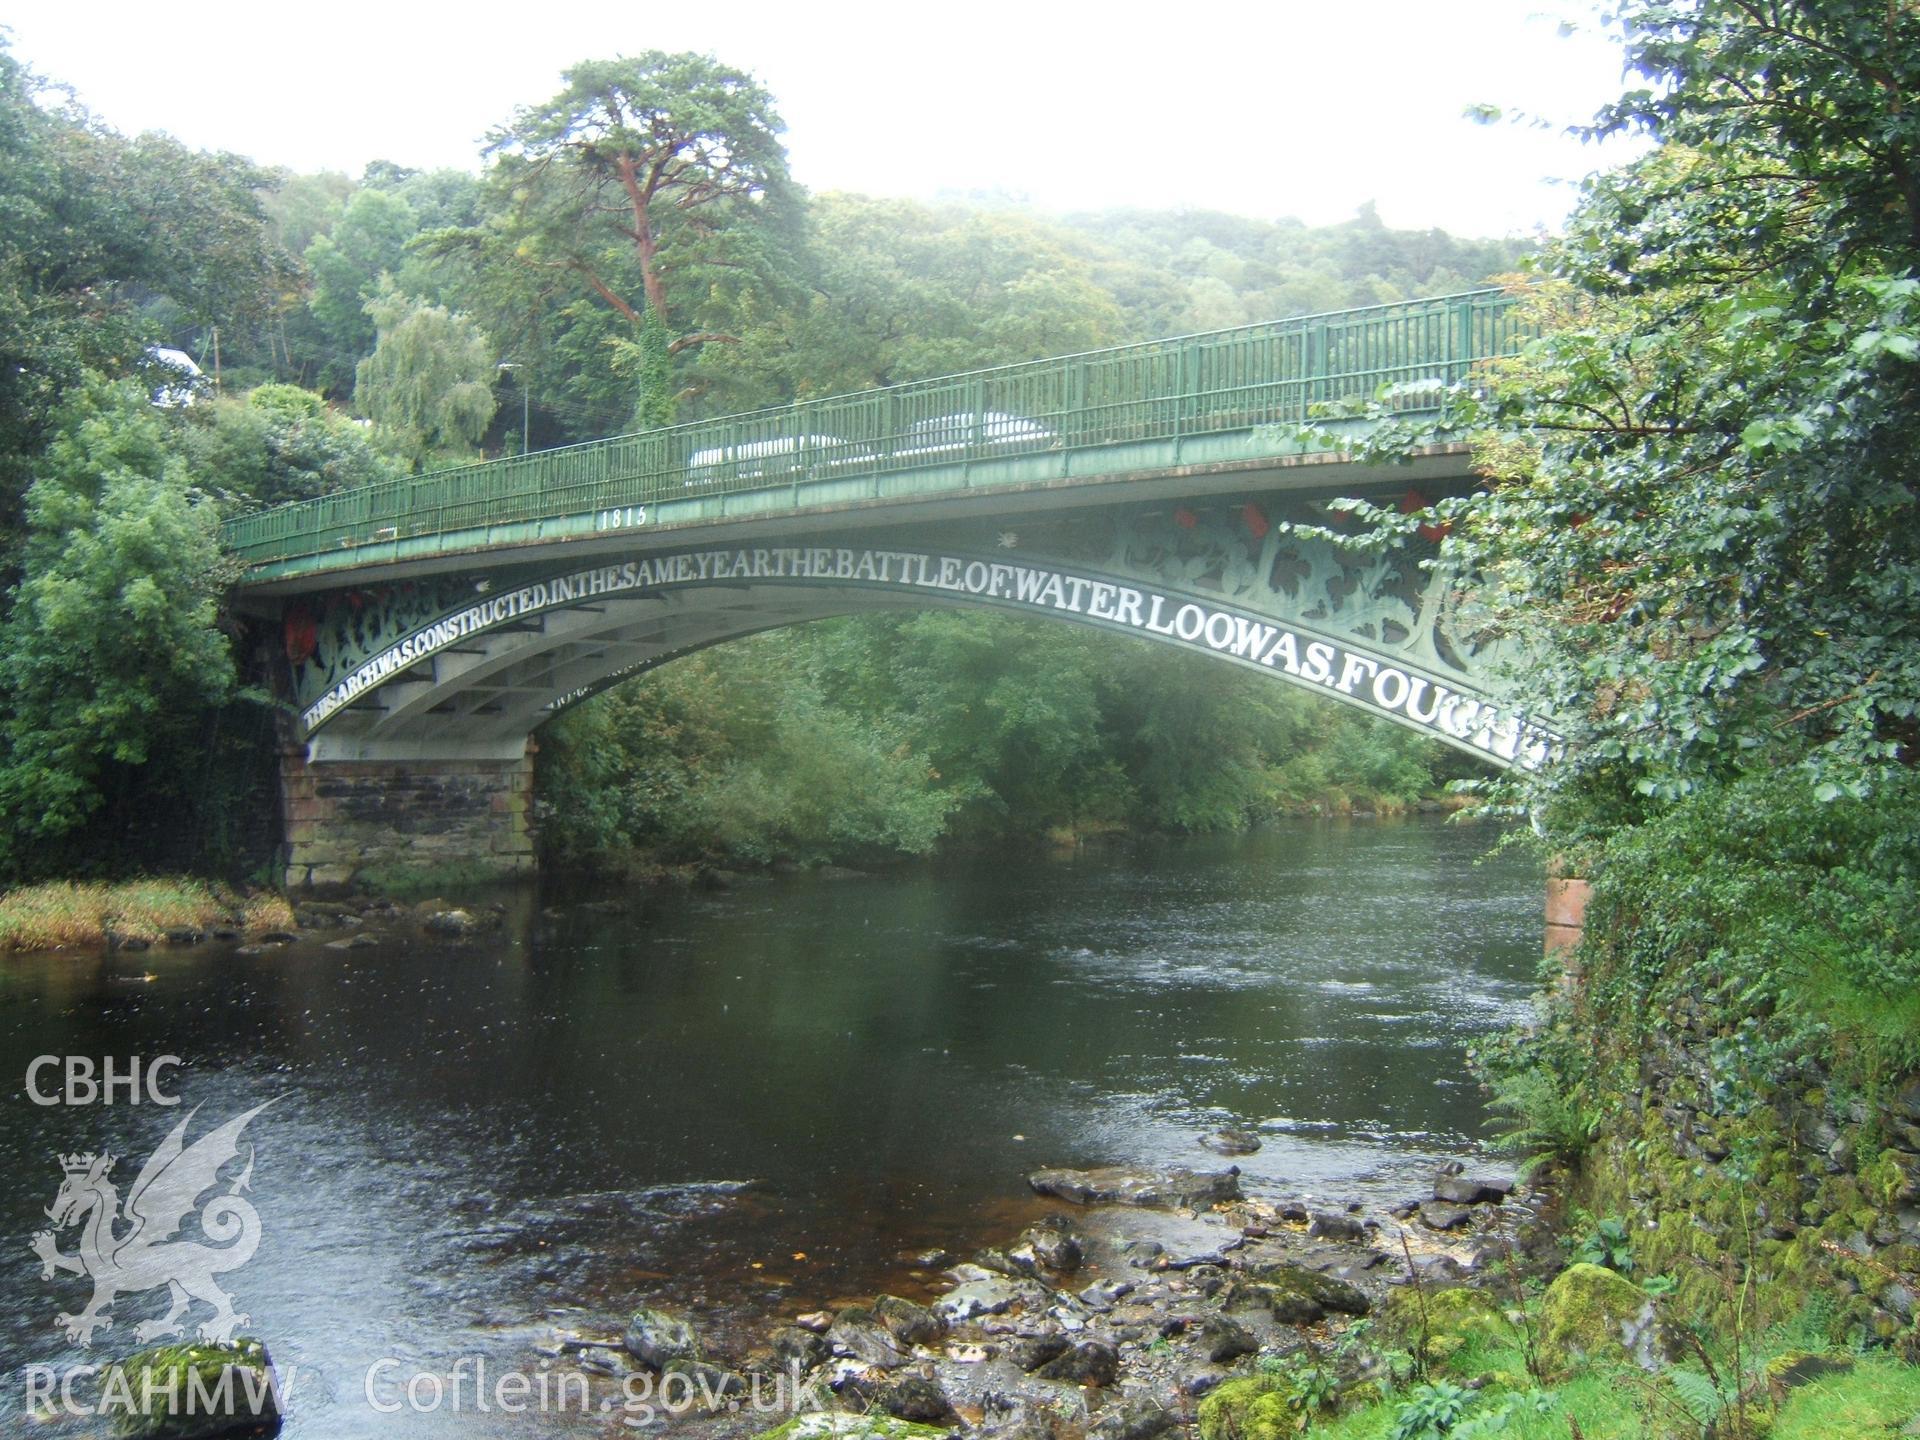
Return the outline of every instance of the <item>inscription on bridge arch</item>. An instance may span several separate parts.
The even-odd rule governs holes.
[[[1272,671],[1482,753],[1499,764],[1531,769],[1543,764],[1555,741],[1550,731],[1418,668],[1378,658],[1316,632],[1201,597],[1158,589],[1134,580],[1076,572],[1048,564],[954,553],[862,547],[810,546],[708,549],[635,558],[582,568],[485,597],[422,625],[344,676],[302,714],[309,734],[364,694],[451,645],[529,616],[607,598],[722,583],[811,584],[878,588],[1054,615],[1141,635]]]

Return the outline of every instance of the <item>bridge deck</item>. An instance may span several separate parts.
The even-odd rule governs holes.
[[[256,582],[349,570],[374,563],[660,524],[697,522],[879,498],[925,496],[999,486],[1303,453],[1295,431],[1323,404],[1387,394],[1392,409],[1418,413],[1484,361],[1511,352],[1525,336],[1512,294],[1493,290],[1311,316],[1007,366],[648,431],[385,482],[237,517],[222,530]]]

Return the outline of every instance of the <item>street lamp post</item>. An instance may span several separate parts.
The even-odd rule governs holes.
[[[523,420],[521,434],[521,454],[527,454],[530,450],[530,439],[529,426],[530,412],[529,393],[525,381],[514,375],[522,390],[523,412]],[[522,362],[499,362],[497,369],[513,373],[523,367]]]

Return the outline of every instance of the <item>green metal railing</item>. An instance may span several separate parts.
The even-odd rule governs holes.
[[[650,506],[697,496],[751,491],[788,492],[797,506],[802,481],[887,475],[1039,452],[1082,450],[1305,422],[1316,404],[1369,397],[1390,385],[1393,408],[1415,412],[1436,404],[1440,387],[1463,380],[1476,364],[1511,351],[1524,336],[1512,294],[1491,290],[1303,317],[971,372],[590,442],[385,482],[236,517],[222,528],[229,547],[253,566],[354,550],[370,544]]]

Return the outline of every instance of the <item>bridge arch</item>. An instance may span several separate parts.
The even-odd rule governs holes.
[[[1500,767],[1534,768],[1549,754],[1553,736],[1519,712],[1498,705],[1448,660],[1443,640],[1403,627],[1398,646],[1379,625],[1342,630],[1229,600],[1221,595],[1054,559],[953,549],[865,544],[700,549],[616,559],[506,583],[481,575],[459,602],[417,613],[305,703],[299,716],[311,760],[361,761],[512,757],[548,717],[595,690],[697,648],[760,631],[837,615],[931,607],[999,609],[1139,636],[1260,671],[1390,720]]]

